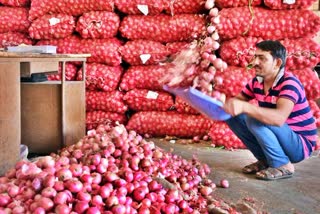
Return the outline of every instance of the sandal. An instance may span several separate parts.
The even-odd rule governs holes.
[[[246,166],[242,169],[242,172],[246,174],[254,174],[258,172],[267,168],[267,165],[262,161],[257,161],[257,162],[250,164]]]
[[[256,174],[256,178],[262,180],[273,180],[289,178],[293,176],[294,172],[292,172],[287,169],[283,167],[275,168],[270,167],[265,170],[263,170]]]

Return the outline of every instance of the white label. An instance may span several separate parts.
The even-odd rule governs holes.
[[[149,99],[157,99],[159,94],[156,92],[152,91],[148,91],[146,98]]]
[[[50,26],[56,25],[56,24],[60,23],[60,19],[56,18],[50,18],[49,20]]]
[[[149,12],[148,7],[147,5],[142,5],[138,4],[137,7],[140,11],[142,14],[147,15],[148,15]]]
[[[293,0],[283,0],[283,3],[286,4],[293,4],[297,1]]]
[[[151,57],[151,55],[149,54],[142,54],[141,53],[140,58],[143,64],[145,64]]]

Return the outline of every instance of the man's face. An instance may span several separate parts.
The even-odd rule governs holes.
[[[273,59],[273,58],[270,52],[266,51],[263,51],[259,49],[256,50],[252,63],[254,69],[255,68],[256,75],[259,76],[264,77],[269,76],[276,72],[278,72],[279,68],[279,67],[277,64],[277,60]]]

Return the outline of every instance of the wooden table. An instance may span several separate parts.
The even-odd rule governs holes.
[[[61,121],[61,146],[68,145],[75,143],[75,139],[79,139],[85,135],[85,67],[87,57],[90,57],[90,54],[41,54],[19,53],[0,52],[0,175],[4,174],[9,168],[13,167],[18,160],[20,155],[21,133],[21,124],[23,113],[21,113],[21,102],[29,99],[23,97],[24,93],[21,89],[20,77],[27,77],[35,73],[57,72],[60,62],[62,65],[62,80],[55,84],[60,85],[61,97],[61,111],[59,123]],[[78,61],[82,63],[83,81],[65,81],[65,68],[66,62],[73,62]],[[31,88],[36,88],[41,83],[28,83],[35,86]],[[53,85],[49,81],[41,84],[44,85]],[[25,126],[32,130],[32,124],[30,124]],[[79,104],[75,108],[75,102]],[[46,121],[47,124],[53,121]],[[35,102],[33,106],[38,106]],[[25,131],[29,133],[30,129]],[[38,133],[33,131],[35,135]]]

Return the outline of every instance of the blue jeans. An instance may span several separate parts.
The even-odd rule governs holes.
[[[259,121],[244,114],[239,115],[231,118],[226,121],[226,122],[230,128],[246,146],[253,154],[258,160],[267,161],[268,165],[271,167],[277,168],[290,162],[295,163],[302,161],[304,158],[304,151],[303,144],[299,136],[294,132],[291,129],[287,124],[280,126],[266,125]]]

